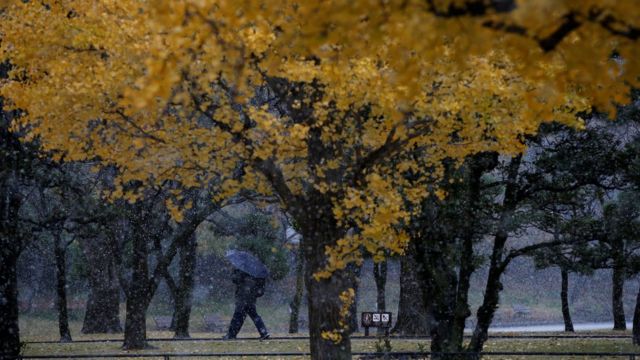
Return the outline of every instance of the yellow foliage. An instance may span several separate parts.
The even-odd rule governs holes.
[[[576,114],[594,107],[615,113],[615,104],[628,101],[629,87],[640,85],[640,47],[637,40],[620,34],[640,26],[640,9],[634,0],[519,0],[514,11],[453,18],[437,15],[454,5],[465,6],[462,0],[438,0],[433,7],[423,0],[393,1],[347,0],[325,1],[259,0],[252,1],[218,0],[61,0],[45,4],[35,1],[0,1],[0,61],[9,60],[13,67],[9,79],[1,82],[0,95],[25,113],[20,122],[49,150],[55,150],[67,160],[98,159],[119,168],[118,186],[136,179],[150,186],[169,180],[180,182],[186,188],[218,184],[215,200],[225,199],[244,188],[279,195],[285,207],[303,212],[308,198],[317,192],[331,206],[341,234],[352,228],[358,229],[326,247],[327,267],[315,275],[321,279],[361,258],[362,247],[379,259],[386,250],[401,254],[409,238],[400,229],[410,216],[410,208],[430,194],[428,190],[442,175],[442,159],[460,160],[476,152],[491,151],[512,154],[523,151],[523,136],[535,133],[541,123],[554,120],[577,127],[583,126]],[[546,42],[570,15],[579,25],[552,47]],[[427,176],[409,181],[404,174],[432,168]],[[175,221],[183,215],[173,202],[166,203]],[[121,185],[113,195],[136,199],[137,194],[124,194]]]
[[[349,326],[349,322],[348,321],[351,313],[350,310],[351,306],[355,300],[355,290],[352,288],[350,288],[340,293],[339,298],[341,302],[341,306],[339,316],[340,320],[338,322],[339,328],[335,329],[322,331],[321,336],[323,339],[331,341],[337,344],[341,342],[343,338],[343,335],[347,330]]]

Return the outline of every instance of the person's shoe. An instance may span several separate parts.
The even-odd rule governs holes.
[[[265,334],[260,336],[260,341],[266,340],[270,338],[270,334],[268,333]]]
[[[223,336],[222,339],[223,340],[232,340],[237,338],[235,336],[231,336],[228,334],[227,334]]]

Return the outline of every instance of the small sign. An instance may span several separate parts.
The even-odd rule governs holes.
[[[370,313],[362,313],[362,318],[361,322],[363,327],[367,327],[372,326],[373,322],[372,321],[372,314]]]
[[[388,312],[361,312],[361,326],[365,328],[365,336],[368,336],[369,332],[369,327],[385,328],[387,332],[388,332],[392,322],[392,313]]]

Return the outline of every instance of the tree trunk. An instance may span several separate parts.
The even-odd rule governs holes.
[[[493,319],[494,315],[499,303],[499,296],[503,286],[500,280],[503,271],[500,267],[500,262],[502,258],[502,254],[507,237],[507,233],[501,232],[494,238],[494,246],[491,258],[491,263],[484,293],[483,303],[479,308],[477,312],[477,322],[468,349],[472,352],[480,352],[488,337],[488,329]]]
[[[473,243],[475,235],[475,229],[467,229],[464,239],[462,239],[462,246],[460,254],[460,264],[458,272],[458,285],[456,290],[454,314],[451,332],[451,342],[458,344],[461,348],[464,338],[464,330],[467,318],[472,314],[468,302],[468,298],[470,286],[471,276],[475,269],[474,262]],[[468,221],[471,225],[473,222],[470,217]],[[477,200],[474,198],[472,204]],[[477,191],[473,194],[479,194]],[[470,212],[469,216],[473,216]]]
[[[142,234],[136,233],[133,236],[132,266],[133,268],[131,282],[127,290],[125,330],[123,349],[142,349],[146,348],[146,313],[150,300],[149,292],[150,288],[148,277],[147,241]]]
[[[636,300],[636,303],[634,311],[633,324],[633,331],[632,329],[633,337],[633,344],[636,345],[640,345],[640,288],[639,288]]]
[[[424,303],[433,302],[431,314],[433,318],[434,325],[430,331],[432,352],[458,352],[462,350],[462,343],[456,343],[451,341],[454,314],[455,292],[457,285],[457,277],[451,263],[446,258],[440,245],[444,245],[447,241],[442,241],[433,234],[431,239],[422,233],[421,236],[411,240],[415,243],[416,257],[421,265],[417,268],[418,276],[421,281],[419,286]],[[434,358],[442,359],[447,357],[435,356]]]
[[[351,346],[349,328],[349,319],[344,317],[350,313],[340,299],[341,294],[354,286],[352,274],[347,270],[334,271],[328,279],[315,279],[314,274],[325,269],[326,263],[326,247],[335,245],[337,240],[341,238],[344,234],[337,228],[330,203],[310,202],[316,204],[316,209],[306,209],[305,214],[298,222],[302,228],[302,241],[305,257],[305,281],[307,292],[310,345],[311,358],[315,360],[322,360],[326,359],[335,360],[351,359]],[[328,338],[327,334],[335,334],[333,339]]]
[[[11,243],[11,239],[2,238],[0,242],[1,245],[0,250],[0,297],[4,300],[0,302],[0,358],[10,358],[20,356],[21,347],[18,318],[19,313],[18,304],[17,269],[17,256],[18,252],[13,249],[16,245]]]
[[[175,327],[175,338],[189,338],[189,323],[191,311],[191,306],[192,294],[194,283],[194,274],[196,262],[196,251],[197,245],[195,235],[192,235],[188,241],[180,248],[180,282],[175,299],[174,323]]]
[[[623,295],[624,281],[625,283],[624,274],[624,266],[614,266],[612,274],[612,308],[613,314],[614,326],[613,330],[626,330],[626,323],[624,311]]]
[[[434,267],[430,276],[435,280],[427,288],[429,293],[433,294],[435,300],[433,311],[435,326],[431,332],[432,341],[431,346],[431,350],[435,352],[458,352],[462,351],[462,338],[458,340],[454,333],[455,307],[457,280],[455,272],[445,264],[439,264],[437,260],[432,258],[431,261]],[[442,357],[443,360],[448,357]]]
[[[132,350],[143,349],[147,347],[146,338],[146,313],[148,306],[147,300],[142,297],[137,296],[137,294],[133,294],[127,298],[126,305],[126,314],[123,349]]]
[[[561,292],[562,312],[564,321],[565,328],[565,332],[574,332],[574,329],[570,313],[569,305],[568,300],[568,286],[569,282],[568,275],[569,275],[567,270],[561,267],[561,275],[562,279]]]
[[[353,285],[352,287],[354,290],[355,295],[354,300],[349,309],[350,313],[349,322],[349,332],[352,333],[358,332],[359,328],[358,303],[360,295],[359,288],[361,275],[362,265],[358,265],[353,263],[349,264],[348,268],[352,277],[351,282]]]
[[[59,234],[54,234],[54,249],[56,264],[56,279],[57,297],[58,321],[60,338],[60,342],[68,342],[72,341],[71,334],[69,329],[67,304],[66,283],[66,245],[61,244],[62,240]]]
[[[503,263],[504,249],[509,235],[507,230],[513,216],[518,201],[517,197],[518,189],[517,181],[518,177],[518,172],[522,159],[522,155],[517,155],[511,159],[508,170],[507,181],[500,219],[494,241],[490,262],[490,266],[482,304],[477,311],[477,322],[469,344],[466,349],[473,353],[481,352],[488,337],[488,329],[492,321],[499,302],[500,293],[503,288],[501,281],[501,277],[508,264]]]
[[[296,277],[296,282],[295,293],[293,298],[290,304],[290,309],[291,311],[289,325],[289,333],[292,334],[298,333],[299,329],[299,319],[300,307],[302,299],[304,288],[304,255],[303,248],[300,244],[299,247],[296,259],[296,265],[295,269]]]
[[[378,312],[386,312],[386,287],[388,267],[388,262],[386,259],[378,263],[373,262],[373,270],[377,293],[376,302]],[[385,328],[378,328],[378,335],[381,335],[385,333]]]
[[[478,231],[479,220],[478,216],[481,191],[480,187],[482,174],[497,165],[497,154],[487,153],[472,157],[467,164],[465,179],[466,187],[460,195],[466,200],[462,213],[458,215],[465,220],[462,222],[445,211],[440,211],[440,204],[434,204],[424,208],[422,217],[419,221],[424,223],[417,239],[418,253],[423,255],[421,275],[423,286],[423,296],[425,303],[431,299],[433,316],[435,325],[431,330],[432,339],[431,348],[433,352],[456,353],[464,352],[464,331],[466,319],[471,315],[468,300],[471,276],[475,270],[473,244],[479,238]],[[444,221],[452,221],[451,227],[460,228],[460,234],[453,239],[446,226],[442,228],[432,224]],[[462,358],[466,359],[468,355],[438,355],[437,359],[453,359]],[[517,174],[517,157],[516,162],[512,163],[510,175]],[[499,265],[500,256],[494,256],[496,260],[494,265]],[[510,187],[511,196],[515,195],[514,185]]]
[[[468,185],[466,192],[467,203],[464,208],[463,215],[465,220],[462,226],[462,234],[459,252],[460,253],[458,275],[458,285],[455,294],[455,307],[451,335],[451,342],[457,344],[457,347],[461,347],[464,339],[464,331],[467,319],[471,314],[468,298],[470,286],[471,276],[475,270],[474,251],[474,241],[479,238],[477,229],[479,222],[477,213],[480,209],[478,205],[481,197],[481,178],[486,170],[493,167],[497,164],[497,159],[494,154],[480,154],[470,159],[466,179]]]
[[[351,344],[348,331],[340,331],[343,329],[341,315],[343,305],[339,297],[341,292],[349,288],[348,280],[349,276],[342,271],[335,271],[330,279],[315,280],[312,275],[321,268],[312,266],[318,262],[308,259],[306,282],[308,294],[309,314],[309,329],[311,357],[315,360],[334,360],[351,359]],[[326,339],[321,335],[326,332],[330,333],[337,330],[340,335],[336,340]]]
[[[458,290],[468,288],[468,284],[460,284],[459,279],[465,279],[456,270],[457,262],[451,261],[452,252],[461,250],[452,242],[448,241],[447,235],[443,233],[425,231],[413,240],[416,246],[416,256],[422,257],[418,262],[422,265],[417,269],[422,292],[423,303],[432,303],[431,312],[434,325],[430,328],[431,340],[431,351],[437,353],[441,352],[448,353],[458,353],[463,351],[463,330],[458,329],[460,323],[464,324],[464,320],[468,316],[469,310],[465,314],[457,304],[462,298],[458,296]],[[457,356],[441,355],[434,355],[434,359],[457,359]],[[465,261],[464,254],[462,254],[459,261]]]
[[[23,240],[19,238],[17,229],[18,213],[23,200],[14,186],[6,186],[6,182],[0,184],[0,357],[6,357],[10,358],[19,356],[21,351],[21,345],[19,327],[19,317],[17,271],[17,262],[23,246]],[[4,135],[0,139],[4,139],[6,133],[0,126],[0,135]],[[0,111],[2,106],[0,97]]]
[[[163,276],[167,275],[169,266],[180,249],[184,247],[186,243],[193,241],[185,254],[186,258],[181,263],[181,267],[187,270],[182,273],[186,291],[180,296],[175,296],[182,299],[182,310],[179,316],[182,323],[182,330],[188,330],[188,324],[191,307],[190,302],[191,290],[193,286],[193,271],[195,264],[195,245],[194,233],[199,224],[212,212],[217,209],[217,205],[208,200],[189,210],[185,216],[185,220],[178,224],[176,228],[171,230],[164,219],[151,212],[147,213],[144,208],[150,204],[136,204],[132,210],[131,220],[133,228],[132,235],[132,274],[129,286],[125,286],[127,298],[127,311],[125,323],[125,340],[122,348],[129,349],[142,349],[146,347],[146,312],[154,294]],[[160,252],[153,273],[153,277],[149,277],[148,258],[148,244],[154,243],[160,237],[165,236],[165,231],[172,231],[168,237],[169,246],[164,253]],[[154,228],[149,223],[154,220],[157,224]]]
[[[409,336],[425,336],[429,334],[433,325],[431,298],[429,293],[427,300],[422,295],[422,286],[418,276],[420,264],[416,260],[416,249],[415,242],[411,241],[405,254],[400,260],[400,291],[397,318],[397,321],[391,333]]]
[[[79,244],[87,261],[90,265],[88,271],[89,295],[81,332],[85,334],[108,333],[122,333],[122,328],[120,318],[120,287],[118,283],[117,267],[115,259],[115,254],[110,250],[109,241],[106,237],[100,236],[93,238],[80,238]]]

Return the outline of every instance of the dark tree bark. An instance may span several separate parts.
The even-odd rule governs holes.
[[[92,265],[88,270],[89,295],[81,332],[85,334],[106,333],[122,333],[122,328],[120,318],[120,286],[118,282],[118,271],[112,244],[110,244],[110,240],[103,236],[89,238],[81,238],[79,242],[88,263]]]
[[[209,196],[203,199],[199,197],[195,206],[184,215],[184,220],[177,225],[166,239],[169,244],[165,252],[160,251],[157,255],[157,262],[150,277],[148,265],[148,246],[154,243],[158,236],[164,236],[166,222],[161,219],[154,218],[155,214],[151,215],[151,211],[142,208],[150,204],[134,204],[131,224],[133,228],[132,235],[132,252],[131,256],[132,268],[132,274],[130,283],[125,285],[126,303],[125,338],[123,348],[128,349],[142,349],[146,347],[146,312],[162,278],[166,278],[167,270],[180,248],[192,238],[197,227],[210,214],[218,208],[217,204],[211,202]],[[155,228],[148,223],[153,220],[161,222]],[[188,276],[193,276],[193,268]],[[188,323],[189,314],[185,312]]]
[[[0,96],[0,357],[14,357],[20,355],[21,347],[18,317],[19,317],[17,275],[17,262],[24,245],[23,240],[18,231],[19,210],[22,205],[23,199],[19,191],[17,184],[24,174],[24,170],[29,168],[30,163],[23,145],[15,135],[9,131],[14,113],[3,110],[3,98]],[[0,79],[6,79],[11,66],[8,62],[2,62],[0,66]]]
[[[574,329],[570,313],[568,298],[569,274],[567,270],[561,267],[561,275],[562,279],[561,290],[561,295],[562,311],[564,322],[565,328],[565,332],[574,332]]]
[[[625,270],[623,266],[614,266],[612,273],[612,308],[614,324],[613,330],[626,330],[626,321],[624,311],[623,294]]]
[[[325,252],[326,246],[334,245],[346,232],[341,232],[338,228],[333,215],[330,201],[325,202],[319,195],[320,199],[308,202],[316,206],[296,214],[296,222],[301,225],[302,235],[302,244],[305,256],[305,278],[307,291],[310,345],[310,351],[314,360],[330,359],[334,360],[351,359],[351,347],[349,327],[343,325],[345,320],[342,316],[343,310],[343,304],[340,298],[341,293],[353,287],[353,277],[348,270],[342,270],[334,271],[329,279],[315,279],[314,274],[324,269],[326,265],[326,257]],[[323,333],[331,333],[338,330],[340,337],[333,340],[323,337]]]
[[[69,342],[73,340],[69,329],[67,304],[66,281],[66,244],[62,244],[61,235],[58,233],[54,235],[54,251],[56,263],[56,279],[57,299],[56,303],[58,311],[58,321],[60,338],[60,342]]]
[[[488,329],[493,319],[494,315],[499,303],[499,296],[500,292],[503,288],[501,281],[501,277],[503,270],[500,266],[500,262],[507,238],[507,234],[503,232],[497,235],[494,240],[494,244],[489,272],[485,288],[483,302],[477,312],[477,322],[469,346],[469,350],[473,352],[480,352],[488,337]]]
[[[418,268],[422,265],[416,260],[416,246],[414,241],[410,241],[405,256],[401,257],[400,262],[400,290],[397,319],[396,323],[391,333],[410,336],[425,336],[429,334],[433,326],[431,297],[431,293],[426,296],[422,296],[422,290],[425,285],[422,284],[418,274],[423,272]]]
[[[426,260],[423,264],[423,268],[426,268],[427,278],[422,277],[428,285],[425,287],[423,296],[432,295],[434,300],[433,314],[435,325],[431,331],[432,342],[431,343],[431,350],[435,352],[458,352],[462,351],[462,341],[456,341],[457,335],[454,331],[455,314],[456,310],[455,303],[458,280],[454,269],[444,259],[444,255],[439,252],[427,250]]]
[[[348,232],[334,219],[332,198],[337,194],[323,193],[311,187],[305,190],[304,195],[294,195],[289,188],[281,171],[273,162],[266,160],[259,163],[258,167],[287,207],[296,222],[300,227],[305,261],[305,282],[307,291],[310,345],[311,358],[315,360],[324,359],[340,360],[351,359],[351,345],[349,327],[349,309],[344,309],[340,295],[354,287],[353,277],[348,270],[334,270],[329,278],[316,279],[314,275],[326,269],[326,249],[335,245]],[[312,128],[308,138],[310,154],[314,154],[310,160],[311,165],[320,163],[324,152],[320,131]],[[333,333],[333,339],[327,337]]]
[[[477,322],[469,344],[467,347],[468,351],[476,353],[481,351],[488,337],[488,329],[498,306],[500,293],[503,287],[501,281],[501,277],[508,264],[504,258],[504,249],[509,236],[507,229],[516,207],[518,198],[518,188],[517,184],[518,172],[522,158],[522,154],[512,158],[508,171],[507,180],[501,214],[496,234],[494,238],[493,247],[490,262],[490,267],[485,289],[483,302],[477,312]]]
[[[343,271],[337,271],[328,279],[315,280],[312,274],[321,269],[318,265],[325,260],[308,258],[306,282],[308,292],[310,349],[313,359],[320,360],[334,360],[351,359],[351,344],[348,332],[342,332],[339,339],[333,340],[324,338],[322,333],[342,329],[341,318],[342,303],[339,297],[342,291],[350,288],[349,276]]]
[[[640,288],[639,288],[636,300],[636,303],[634,311],[633,324],[632,334],[633,344],[636,345],[640,345]]]
[[[299,319],[300,307],[302,299],[304,288],[304,257],[303,248],[300,244],[296,258],[296,268],[295,266],[296,282],[295,293],[290,305],[291,315],[290,313],[289,330],[290,334],[298,333],[299,329]]]
[[[16,357],[20,354],[21,347],[18,320],[19,311],[18,304],[17,269],[17,263],[18,253],[12,249],[15,245],[12,240],[2,237],[0,240],[0,270],[0,296],[5,300],[0,302],[0,359],[7,356],[7,358]]]
[[[466,350],[463,346],[465,321],[471,314],[468,302],[468,296],[471,276],[475,270],[475,262],[473,244],[478,239],[479,221],[477,212],[480,199],[480,180],[484,172],[488,169],[494,168],[497,163],[497,156],[493,154],[482,154],[469,160],[465,180],[468,185],[461,195],[465,201],[462,216],[466,221],[459,223],[446,212],[442,213],[437,204],[423,210],[424,230],[420,231],[416,241],[417,253],[422,256],[420,272],[424,303],[433,303],[432,312],[435,325],[430,332],[432,337],[431,350],[435,352],[458,353]],[[433,223],[452,221],[449,225],[438,226]],[[499,265],[501,257],[494,254],[495,265]],[[458,357],[445,355],[437,358],[453,359]],[[485,302],[488,296],[496,294],[485,293]],[[504,244],[498,246],[503,248]],[[489,288],[495,284],[491,283]]]
[[[473,245],[475,234],[475,230],[469,227],[466,230],[462,241],[460,266],[458,272],[458,286],[455,293],[455,304],[452,328],[450,336],[451,343],[458,344],[456,348],[462,345],[464,337],[464,331],[466,320],[471,314],[468,302],[468,298],[471,276],[475,270],[474,260]],[[476,179],[471,185],[470,194],[470,203],[475,204],[479,195],[479,190],[477,187],[479,184]],[[469,211],[467,219],[471,219],[473,215]],[[479,180],[480,173],[473,177]],[[470,209],[475,208],[475,205],[471,205]],[[474,223],[470,220],[469,223]]]
[[[624,311],[624,304],[623,299],[626,267],[625,266],[624,241],[616,236],[610,239],[609,245],[610,244],[613,261],[612,272],[612,312],[614,325],[613,330],[626,330],[626,321]]]
[[[349,264],[348,269],[352,278],[351,282],[352,282],[355,295],[354,300],[349,309],[350,313],[349,324],[349,332],[351,333],[358,332],[359,328],[358,303],[360,295],[360,283],[361,277],[362,265],[353,264]]]
[[[17,275],[17,261],[24,244],[18,234],[17,222],[18,218],[18,212],[22,202],[22,198],[18,193],[16,188],[12,186],[7,186],[6,182],[0,182],[0,300],[0,357],[15,357],[20,355],[21,347],[18,317],[19,317]],[[0,126],[0,141],[4,141],[5,132]],[[1,108],[1,97],[0,99],[0,110]]]
[[[197,245],[194,233],[180,250],[180,265],[179,284],[175,298],[175,309],[172,321],[175,332],[175,338],[189,338],[189,323],[192,305],[192,294],[194,283],[194,274],[196,263],[196,251]]]
[[[131,281],[127,289],[126,310],[126,314],[123,349],[143,349],[147,346],[146,341],[146,312],[151,299],[148,271],[148,256],[147,241],[143,233],[137,232],[133,234],[132,267],[132,274]]]

